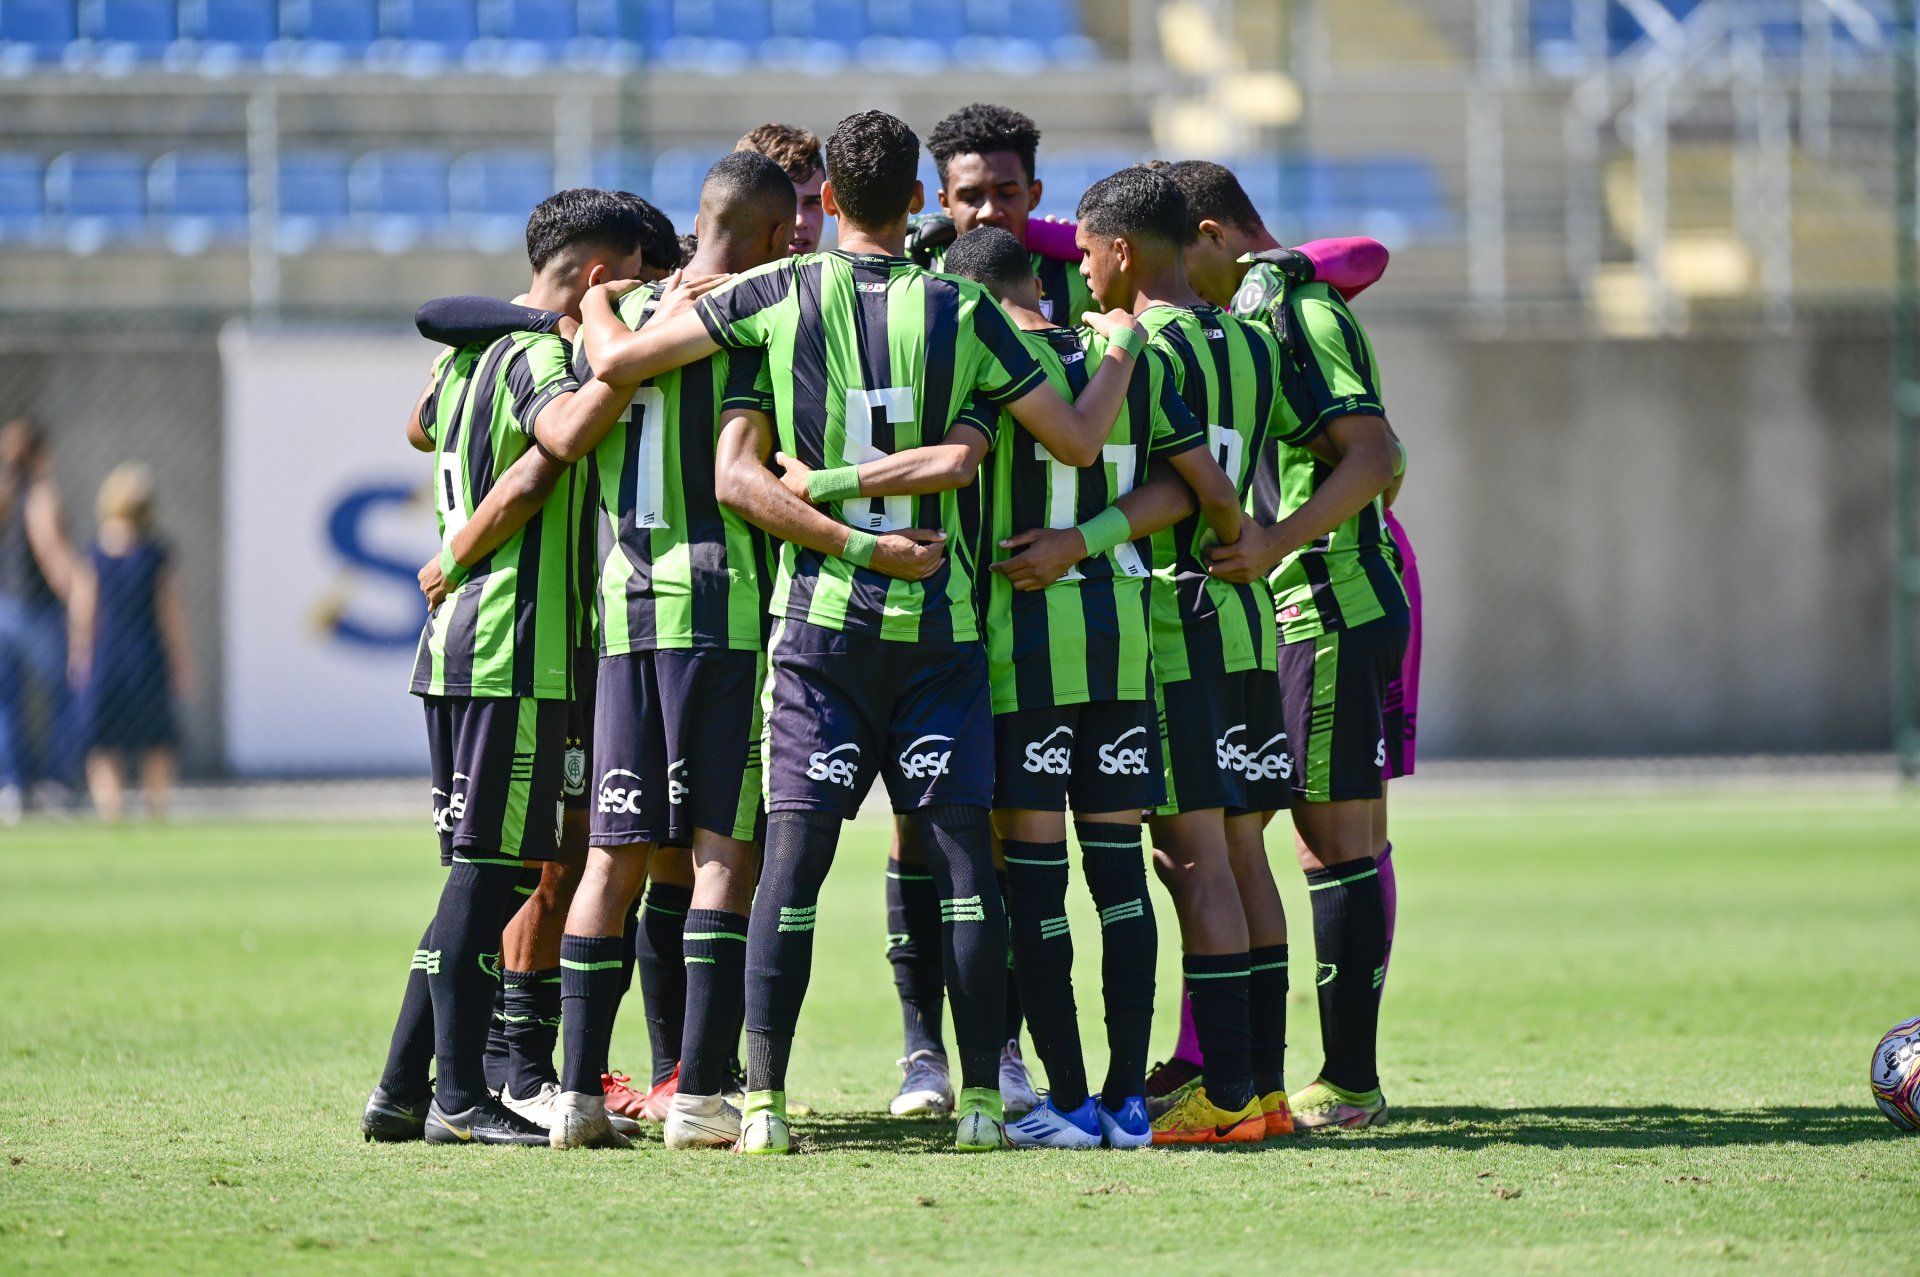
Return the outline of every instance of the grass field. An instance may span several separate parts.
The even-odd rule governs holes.
[[[964,1157],[947,1152],[951,1126],[886,1118],[899,1037],[883,942],[880,824],[867,822],[848,839],[822,904],[818,960],[791,1083],[822,1115],[799,1128],[805,1155],[770,1164],[717,1154],[593,1153],[365,1146],[355,1122],[379,1065],[407,959],[438,887],[430,839],[415,826],[227,824],[126,832],[44,825],[0,834],[0,1271],[505,1272],[931,1271],[945,1269],[1259,1271],[1673,1271],[1914,1272],[1920,1247],[1920,1139],[1899,1136],[1873,1109],[1864,1077],[1872,1044],[1895,1019],[1920,1013],[1920,808],[1889,796],[1512,799],[1425,796],[1408,785],[1396,829],[1403,914],[1384,1015],[1383,1071],[1396,1120],[1378,1131],[1231,1153],[1200,1150]],[[1310,989],[1294,991],[1289,1078],[1306,1081],[1319,1057]],[[1080,899],[1081,1005],[1097,1006],[1094,931]],[[644,1074],[644,1029],[633,1012],[616,1038],[616,1061]],[[1170,1024],[1175,948],[1163,944],[1161,1018]],[[1287,905],[1305,942],[1305,890],[1286,874]]]

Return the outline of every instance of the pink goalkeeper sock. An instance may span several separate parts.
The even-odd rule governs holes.
[[[1026,234],[1026,246],[1029,250],[1057,260],[1078,262],[1082,255],[1075,242],[1077,223],[1047,221],[1037,217],[1028,220]]]
[[[1179,1035],[1172,1057],[1200,1065],[1205,1062],[1199,1043],[1190,1003],[1183,983],[1181,998],[1181,1019]]]
[[[1313,262],[1316,281],[1332,286],[1345,300],[1351,300],[1380,278],[1388,265],[1390,254],[1384,245],[1368,237],[1344,237],[1311,241],[1296,246],[1296,250]]]

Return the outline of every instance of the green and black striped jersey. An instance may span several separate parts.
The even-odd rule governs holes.
[[[1044,591],[1016,591],[1001,574],[987,573],[987,641],[994,713],[1107,700],[1143,700],[1151,695],[1148,594],[1153,565],[1151,539],[1143,538],[1085,560]],[[1179,393],[1169,361],[1160,352],[1148,349],[1136,362],[1126,399],[1098,463],[1080,469],[1063,464],[1009,414],[1003,414],[985,473],[991,558],[1012,557],[997,544],[1014,533],[1040,527],[1068,528],[1094,516],[1145,480],[1149,461],[1205,445],[1204,433]],[[1105,353],[1106,341],[1092,332],[1057,329],[1021,334],[1054,387],[1068,400],[1079,397]]]
[[[581,640],[581,535],[588,518],[587,489],[576,466],[568,470],[539,514],[472,568],[467,579],[429,615],[417,651],[411,690],[425,696],[566,698],[572,694],[573,653]],[[472,515],[497,480],[532,446],[534,425],[541,411],[557,396],[577,389],[569,345],[556,335],[520,331],[487,345],[445,351],[435,364],[433,389],[421,410],[420,425],[435,446],[435,505],[441,543],[444,547]]]
[[[600,511],[598,589],[600,653],[607,656],[660,648],[758,650],[764,645],[769,589],[765,534],[719,504],[715,492],[715,461],[722,410],[739,406],[773,411],[762,350],[725,351],[655,378],[638,388],[630,405],[592,455]],[[650,316],[664,287],[652,283],[627,294],[617,307],[621,319],[637,330]],[[583,382],[591,376],[582,352],[576,358],[574,373]]]
[[[1034,251],[1031,256],[1034,271],[1040,285],[1040,312],[1052,322],[1070,329],[1079,326],[1083,314],[1090,310],[1100,310],[1093,302],[1090,288],[1076,263],[1046,256]],[[934,256],[930,270],[944,272],[945,249]]]
[[[906,259],[835,252],[797,256],[756,269],[701,300],[698,310],[715,340],[728,349],[766,348],[781,448],[814,469],[854,464],[940,440],[977,395],[998,408],[1038,387],[1045,376],[1003,310],[986,291],[970,281],[929,273]],[[783,545],[771,606],[774,615],[833,629],[907,642],[972,642],[980,638],[974,587],[980,512],[977,490],[914,497],[856,498],[831,504],[828,511],[851,527],[877,533],[902,528],[942,529],[949,539],[943,565],[923,582],[905,582],[790,543]]]
[[[1280,341],[1287,433],[1303,443],[1333,419],[1345,415],[1385,416],[1372,344],[1345,302],[1328,284],[1291,284],[1273,265],[1255,263],[1232,303],[1234,312],[1265,324]],[[1293,642],[1383,619],[1407,621],[1408,607],[1381,499],[1376,498],[1333,532],[1286,557],[1269,577],[1282,641]],[[1332,468],[1303,449],[1274,440],[1262,452],[1248,509],[1269,524],[1301,508]]]
[[[1155,346],[1169,357],[1183,399],[1204,430],[1209,448],[1245,499],[1253,480],[1254,462],[1281,420],[1278,349],[1272,334],[1212,306],[1155,305],[1138,316]],[[1203,552],[1214,537],[1198,512],[1155,535],[1152,604],[1155,677],[1164,684],[1198,675],[1276,668],[1277,651],[1271,596],[1265,581],[1246,585],[1226,582],[1207,574]]]

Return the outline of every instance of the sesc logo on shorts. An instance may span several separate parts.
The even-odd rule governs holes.
[[[681,805],[691,790],[684,780],[685,774],[686,760],[670,762],[668,771],[669,803],[673,806]]]
[[[578,797],[586,792],[587,777],[586,773],[587,765],[586,750],[581,744],[570,743],[565,752],[563,773],[564,793],[570,797]]]
[[[1029,743],[1026,748],[1023,770],[1033,774],[1071,775],[1071,742],[1075,732],[1069,727],[1062,724],[1041,741]],[[1050,743],[1064,734],[1068,742],[1059,746]]]
[[[911,779],[929,779],[948,774],[951,756],[951,749],[935,750],[921,747],[944,743],[951,746],[953,737],[929,733],[912,742],[897,758],[903,777]]]
[[[856,761],[860,753],[859,744],[850,742],[823,752],[817,751],[811,754],[806,771],[807,778],[817,781],[828,781],[849,789],[855,787]],[[847,751],[852,751],[851,756],[839,757]]]
[[[598,797],[598,811],[602,814],[619,814],[638,815],[643,794],[642,779],[638,774],[624,768],[614,768],[605,773],[601,779]],[[630,785],[615,783],[622,779],[632,781]]]
[[[1238,772],[1251,780],[1287,779],[1292,775],[1292,757],[1286,749],[1277,747],[1287,740],[1285,732],[1278,733],[1259,746],[1251,749],[1233,739],[1236,733],[1244,732],[1246,724],[1238,724],[1228,729],[1216,743],[1216,759],[1221,770]]]
[[[463,773],[455,772],[452,778],[453,790],[451,794],[436,787],[431,790],[433,801],[433,824],[438,833],[451,834],[464,815],[466,804],[464,785],[471,777]]]
[[[1146,730],[1145,726],[1135,726],[1110,744],[1103,744],[1098,748],[1099,770],[1104,775],[1144,776],[1148,773],[1146,744],[1124,748],[1126,742],[1136,736],[1145,738]]]

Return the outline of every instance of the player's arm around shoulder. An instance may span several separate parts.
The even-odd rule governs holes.
[[[1069,403],[1042,377],[1005,407],[1059,461],[1070,466],[1084,466],[1096,463],[1125,402],[1138,357],[1146,345],[1146,333],[1135,317],[1121,309],[1100,314],[1089,312],[1081,318],[1105,344],[1097,368],[1078,397]]]
[[[1193,489],[1165,461],[1156,461],[1149,467],[1148,478],[1098,514],[1073,527],[1029,529],[1000,541],[999,548],[1016,552],[992,564],[991,570],[1006,578],[1017,591],[1035,591],[1050,587],[1078,563],[1113,549],[1123,542],[1139,540],[1176,524],[1194,512],[1196,505]]]
[[[893,578],[917,582],[932,574],[944,559],[944,533],[915,529],[892,532],[877,537],[847,527],[787,489],[767,466],[776,443],[771,416],[758,409],[735,407],[724,412],[716,447],[715,493],[720,504],[777,539],[866,566]]]
[[[597,284],[582,297],[579,340],[597,379],[616,386],[631,387],[711,354],[723,345],[697,307],[702,298],[729,282],[734,277],[719,275],[690,278],[676,271],[657,300],[651,320],[638,330],[629,327],[616,312],[615,302],[638,285],[636,281],[619,281]]]
[[[981,412],[970,411],[955,422],[941,443],[911,448],[856,465],[814,470],[787,453],[777,453],[774,461],[781,469],[781,482],[794,496],[812,503],[867,497],[927,495],[966,487],[973,482],[992,445],[992,424],[999,413],[990,407]]]

